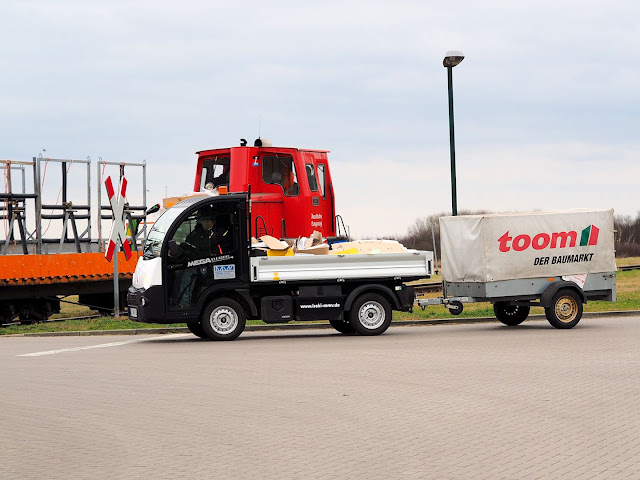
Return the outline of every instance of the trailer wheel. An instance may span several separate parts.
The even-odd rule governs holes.
[[[577,292],[572,289],[565,288],[558,291],[553,298],[550,307],[545,307],[545,315],[550,324],[556,328],[561,329],[569,329],[577,325],[581,318],[583,310],[582,300]]]
[[[192,333],[196,336],[204,339],[209,337],[205,334],[205,333],[200,322],[195,322],[197,323],[187,323],[187,327],[191,333]]]
[[[522,305],[511,305],[506,302],[498,301],[493,305],[494,312],[498,320],[505,325],[510,326],[516,326],[522,323],[528,316],[530,312],[530,307]]]
[[[389,301],[384,297],[378,294],[373,293],[369,293],[358,296],[348,314],[349,323],[353,330],[359,334],[368,336],[379,335],[385,332],[391,324],[392,316],[391,307]]]
[[[204,335],[209,338],[216,340],[235,340],[243,331],[246,324],[246,315],[242,307],[236,301],[226,298],[221,298],[213,301],[207,305],[202,314],[201,324]]]
[[[463,311],[464,308],[462,302],[458,301],[451,301],[447,306],[448,309],[450,314],[455,315],[460,315]]]
[[[351,334],[356,333],[354,329],[348,321],[340,320],[331,320],[329,321],[332,327],[339,332],[345,334]]]

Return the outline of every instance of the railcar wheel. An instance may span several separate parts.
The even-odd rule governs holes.
[[[556,328],[561,329],[568,329],[572,328],[579,323],[583,312],[582,300],[579,295],[575,290],[566,288],[558,291],[553,298],[550,307],[545,307],[545,315],[550,324]]]
[[[494,304],[493,308],[497,319],[505,325],[510,326],[516,326],[522,323],[528,316],[530,312],[530,307],[522,305],[511,305],[506,302],[499,301]]]
[[[370,336],[383,334],[391,324],[392,317],[391,306],[388,300],[379,294],[371,293],[358,296],[350,309],[348,316],[350,325],[358,334]]]
[[[243,331],[246,324],[246,315],[244,310],[236,301],[226,298],[221,298],[213,301],[207,305],[203,312],[201,320],[201,326],[206,337],[216,340],[235,340]]]

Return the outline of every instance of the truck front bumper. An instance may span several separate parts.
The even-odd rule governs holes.
[[[127,296],[128,316],[132,321],[148,323],[167,323],[165,319],[161,286],[153,286],[148,289],[132,287],[129,288]]]

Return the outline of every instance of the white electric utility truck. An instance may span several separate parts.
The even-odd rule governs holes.
[[[246,194],[231,194],[214,197],[197,197],[182,201],[169,209],[156,221],[145,242],[143,256],[138,262],[128,294],[129,315],[132,320],[153,323],[171,323],[186,322],[191,332],[200,337],[222,340],[233,340],[242,333],[247,319],[261,319],[267,323],[282,323],[294,320],[327,320],[339,332],[378,335],[386,331],[392,320],[391,310],[409,311],[414,307],[415,290],[405,282],[430,277],[434,269],[432,252],[416,251],[370,255],[314,255],[270,256],[250,246],[250,203]]]
[[[156,221],[145,242],[143,256],[138,262],[128,294],[129,315],[132,320],[151,323],[185,323],[198,337],[232,341],[242,333],[247,319],[261,319],[267,323],[283,323],[295,320],[328,320],[338,332],[379,336],[390,326],[392,310],[411,311],[415,301],[414,288],[406,282],[431,277],[434,269],[432,252],[410,250],[402,253],[273,256],[251,247],[250,203],[247,194],[232,194],[214,197],[197,197],[185,200],[170,208]],[[496,317],[507,325],[517,325],[527,318],[531,306],[544,306],[550,323],[557,328],[572,328],[581,319],[583,303],[590,299],[615,300],[615,263],[613,247],[613,211],[603,211],[447,217],[441,219],[444,297],[417,300],[420,307],[442,303],[454,313],[461,313],[463,302],[484,301],[493,303]]]

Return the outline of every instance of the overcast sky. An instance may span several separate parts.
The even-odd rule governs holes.
[[[338,209],[355,237],[403,234],[418,217],[451,210],[447,89],[447,75],[441,63],[446,50],[463,50],[466,59],[453,70],[459,209],[502,211],[571,208],[614,208],[617,214],[635,214],[640,208],[640,4],[636,1],[378,1],[324,2],[277,1],[54,1],[0,2],[0,159],[28,160],[42,152],[51,157],[148,163],[149,205],[162,199],[166,187],[171,196],[192,188],[197,150],[238,145],[240,139],[270,138],[276,146],[329,149]]]

